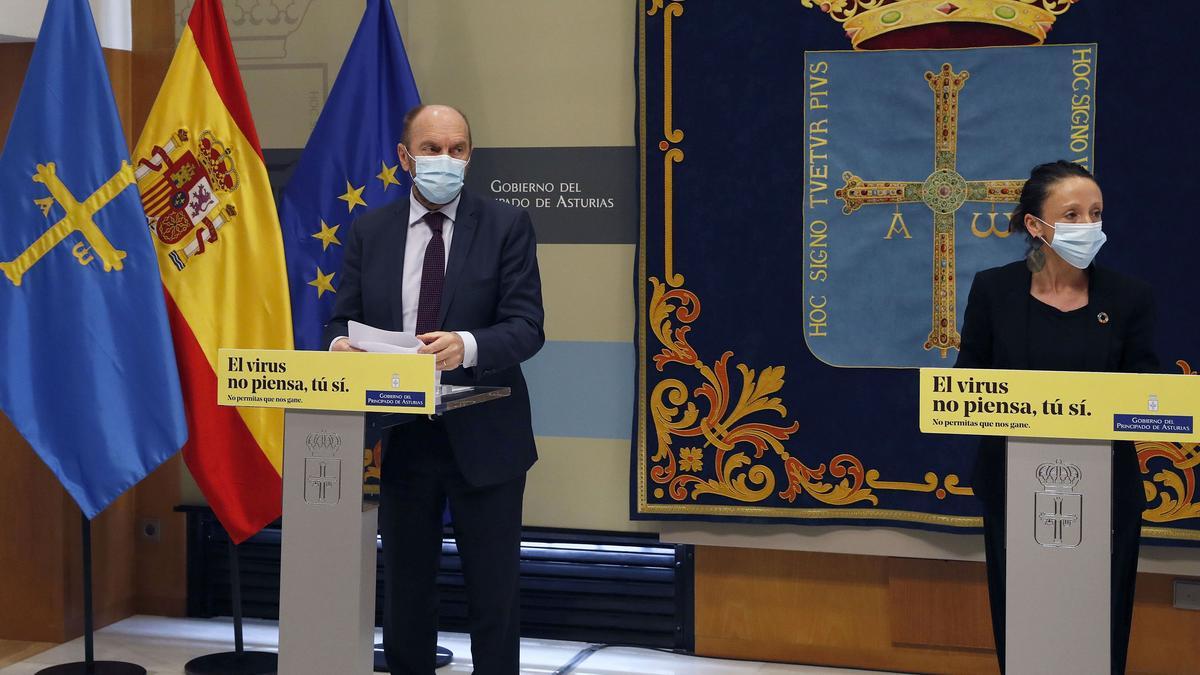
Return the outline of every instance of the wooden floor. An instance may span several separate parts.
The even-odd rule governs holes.
[[[47,650],[56,645],[50,643],[13,641],[6,640],[0,640],[0,668],[20,662]]]

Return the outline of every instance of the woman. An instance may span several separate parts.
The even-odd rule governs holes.
[[[1087,169],[1063,160],[1035,167],[1024,187],[1018,207],[1010,219],[1009,232],[1025,231],[1030,245],[1025,260],[982,271],[975,278],[970,291],[956,367],[1069,371],[1155,372],[1159,366],[1153,349],[1154,307],[1150,288],[1144,283],[1091,262],[1106,239],[1101,223],[1103,204],[1100,188]],[[1114,529],[1111,594],[1112,673],[1124,673],[1132,611],[1144,494],[1135,450],[1131,442],[1116,442],[1113,455]],[[1005,601],[1005,439],[990,437],[982,439],[973,482],[984,507],[985,546],[993,628],[1002,672],[1004,668]]]

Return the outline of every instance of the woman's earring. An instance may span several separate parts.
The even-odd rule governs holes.
[[[1034,240],[1026,255],[1026,263],[1029,270],[1034,273],[1041,271],[1045,265],[1045,254],[1042,248],[1042,244],[1041,240]]]

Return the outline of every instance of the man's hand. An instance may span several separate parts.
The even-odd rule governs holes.
[[[336,340],[331,347],[330,351],[337,352],[362,352],[365,351],[351,346],[349,338],[343,337]]]
[[[464,344],[462,338],[457,333],[439,331],[416,336],[426,344],[417,351],[422,354],[433,354],[436,358],[436,370],[441,371],[450,371],[462,365],[464,354]]]

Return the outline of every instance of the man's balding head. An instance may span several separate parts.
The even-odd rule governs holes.
[[[451,106],[437,104],[417,105],[407,112],[403,119],[400,143],[406,147],[412,155],[426,153],[418,153],[423,136],[439,132],[451,135],[459,135],[465,138],[467,155],[473,145],[469,122],[461,111]],[[443,148],[443,152],[432,154],[452,154]]]
[[[454,107],[442,105],[422,105],[411,110],[404,116],[401,142],[397,147],[398,158],[404,171],[414,178],[414,197],[430,209],[445,201],[433,202],[428,199],[442,199],[442,197],[429,197],[421,193],[416,186],[416,162],[414,158],[446,156],[463,162],[462,167],[469,161],[472,149],[472,143],[469,124],[465,116]],[[458,184],[461,189],[461,173]],[[431,188],[425,186],[426,193]]]

